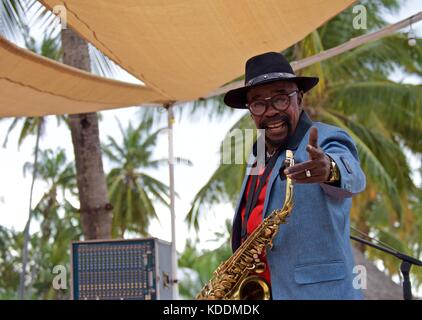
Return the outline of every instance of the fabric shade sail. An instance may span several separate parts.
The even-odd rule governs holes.
[[[34,116],[79,113],[145,104],[153,104],[177,101],[194,100],[203,97],[243,74],[245,61],[252,56],[268,51],[281,51],[302,39],[311,32],[354,2],[350,0],[244,0],[238,1],[226,0],[38,0],[61,17],[61,21],[73,29],[89,42],[132,75],[144,82],[146,86],[135,85],[99,77],[42,57],[14,45],[0,37],[0,117],[13,116]]]
[[[142,86],[108,79],[93,75],[89,73],[57,62],[43,57],[21,48],[0,37],[0,117],[19,116],[36,116],[60,114],[82,113],[119,107],[133,106],[148,102],[158,102],[164,99],[157,92]]]
[[[58,12],[62,20],[111,59],[131,74],[145,83],[170,101],[191,100],[199,98],[240,76],[244,73],[244,63],[251,56],[268,51],[280,51],[299,41],[311,32],[354,2],[349,0],[213,0],[39,0],[50,10]]]

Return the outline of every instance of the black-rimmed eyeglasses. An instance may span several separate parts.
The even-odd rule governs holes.
[[[291,97],[299,92],[299,90],[295,90],[290,93],[283,93],[277,94],[271,97],[255,100],[245,106],[250,110],[253,115],[258,116],[263,115],[267,110],[269,104],[271,103],[274,108],[280,111],[286,110],[290,105],[291,101]]]

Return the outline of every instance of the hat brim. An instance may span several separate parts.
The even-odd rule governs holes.
[[[262,81],[256,84],[235,89],[229,91],[225,94],[224,99],[224,103],[230,107],[240,109],[246,109],[246,102],[247,104],[246,95],[247,91],[251,88],[267,83],[281,81],[287,81],[296,83],[300,91],[306,92],[316,86],[319,81],[319,77],[295,77],[291,78],[287,78],[269,79],[265,81]]]

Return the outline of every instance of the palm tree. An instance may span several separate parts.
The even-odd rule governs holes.
[[[75,114],[69,115],[69,122],[74,150],[80,206],[81,220],[85,238],[92,239],[110,238],[112,217],[108,198],[107,189],[101,154],[101,148],[99,136],[98,119],[97,113],[87,113],[83,114]],[[89,51],[87,42],[82,39],[71,29],[63,29],[61,33],[62,37],[63,58],[63,62],[69,65],[90,72],[90,64]]]
[[[23,261],[23,270],[21,274],[20,293],[20,297],[23,298],[23,293],[24,279],[27,261],[28,248],[27,248],[30,237],[29,233],[32,216],[32,198],[37,167],[37,163],[40,140],[45,130],[46,122],[46,117],[28,117],[26,118],[18,117],[13,119],[8,129],[3,145],[5,148],[10,133],[20,122],[22,125],[18,142],[18,147],[20,147],[23,141],[30,136],[36,135],[34,155],[33,175],[30,192],[29,209],[29,213],[27,222],[25,226],[24,234]],[[10,10],[3,11],[9,13],[9,16],[17,16],[19,25],[21,26],[22,31],[21,36],[23,37],[25,45],[28,49],[34,52],[53,59],[60,59],[60,51],[58,47],[57,37],[52,37],[51,34],[45,35],[39,48],[37,47],[35,39],[30,36],[28,27],[26,22],[22,22],[18,19],[25,21],[26,16],[17,13],[23,12],[22,11],[20,2],[9,4],[10,8],[7,6],[7,2],[1,2]],[[58,125],[62,118],[57,116]]]
[[[247,153],[243,153],[244,161],[240,164],[234,163],[222,164],[222,161],[210,178],[194,197],[191,207],[186,217],[185,221],[199,231],[199,221],[201,210],[208,211],[209,207],[222,203],[229,203],[235,207],[243,179],[246,168],[246,157]],[[236,129],[246,129],[253,128],[253,124],[250,117],[244,115],[240,120],[235,123],[230,129],[224,140],[231,139],[229,133]],[[235,152],[238,150],[250,150],[253,145],[246,145],[249,141],[241,140],[243,141],[230,140],[231,159],[235,159]],[[223,156],[223,141],[220,148],[221,160]]]
[[[82,220],[85,238],[89,239],[100,238],[109,238],[111,234],[111,216],[101,156],[101,150],[98,131],[98,117],[96,113],[69,116],[68,124],[71,130],[72,140],[74,147],[76,168]],[[29,32],[27,12],[29,8],[35,7],[36,12],[31,22],[41,22],[52,31],[43,33],[49,35],[56,34],[56,36],[48,38],[41,47],[44,51],[52,47],[61,49],[59,54],[45,55],[55,59],[60,58],[62,53],[64,63],[90,72],[90,61],[88,44],[77,36],[71,29],[61,29],[61,44],[60,39],[59,26],[52,13],[33,0],[1,0],[2,17],[5,22],[4,35],[11,37],[23,38],[26,45],[32,49],[35,45],[35,41],[28,36]],[[94,58],[94,68],[99,71],[113,71],[115,67],[110,67],[110,62],[97,51],[91,48]],[[32,132],[30,129],[35,127],[32,123],[39,121],[44,123],[45,119],[30,118],[24,120],[21,138]],[[16,118],[12,123],[11,130],[21,120]]]
[[[76,166],[82,222],[85,238],[89,239],[102,238],[109,238],[111,234],[111,212],[110,212],[100,150],[100,145],[98,129],[98,118],[96,113],[79,115],[71,115],[69,120],[74,148],[76,161]],[[0,7],[1,20],[6,28],[1,29],[2,34],[17,39],[23,38],[26,46],[31,50],[35,51],[36,41],[29,36],[29,25],[26,11],[39,3],[33,0],[2,0]],[[71,29],[62,29],[63,62],[90,72],[90,62],[87,43],[81,39]],[[39,140],[45,121],[44,117],[24,119],[19,142],[20,144],[26,136],[37,133],[34,167],[34,177],[36,173]],[[58,25],[49,32],[44,32],[45,36],[40,53],[53,59],[57,59],[61,57],[60,45],[58,36],[52,36]],[[28,221],[25,228],[25,236],[23,254],[23,267],[21,275],[20,292],[20,298],[24,299],[24,278],[26,270],[27,252],[27,244],[29,240],[29,230],[32,214],[30,202]],[[34,20],[50,21],[46,27],[51,27],[54,22],[53,14],[42,7],[38,7]],[[94,50],[95,61],[102,61],[95,66],[102,65],[107,61],[99,52]],[[9,133],[21,119],[16,117],[10,126]],[[34,179],[33,180],[30,197],[31,203]],[[112,70],[112,68],[103,68],[100,70]]]
[[[66,293],[55,290],[51,285],[51,271],[54,266],[59,265],[68,265],[70,258],[70,242],[75,241],[80,239],[82,235],[79,218],[77,210],[68,199],[68,196],[77,197],[75,172],[73,163],[67,161],[65,153],[63,149],[59,149],[55,151],[49,149],[40,152],[40,156],[36,178],[46,184],[46,190],[45,192],[33,210],[33,216],[36,221],[40,223],[40,231],[31,236],[31,248],[30,252],[31,260],[30,285],[32,292],[32,298],[42,298],[46,299],[59,298],[66,298]],[[33,172],[33,163],[26,163],[24,167],[24,173],[28,172]]]
[[[422,91],[420,86],[400,83],[390,79],[390,73],[398,68],[406,74],[421,76],[422,68],[422,50],[420,46],[412,48],[408,48],[406,34],[397,34],[363,45],[356,49],[310,67],[299,73],[316,74],[320,79],[320,85],[304,97],[304,107],[314,120],[333,124],[347,131],[355,139],[363,168],[367,177],[367,188],[365,192],[354,198],[351,216],[353,225],[364,232],[376,236],[407,253],[420,256],[421,239],[419,235],[421,227],[420,211],[415,210],[414,200],[417,190],[411,179],[409,165],[402,149],[406,148],[415,154],[422,154],[422,147],[419,140],[422,135]],[[290,61],[298,60],[338,45],[364,32],[352,28],[350,9],[334,18],[291,48],[287,49],[284,53]],[[220,165],[207,183],[197,194],[187,218],[190,224],[197,227],[201,209],[206,205],[211,205],[223,201],[234,202],[240,189],[244,171],[237,165]],[[368,14],[368,29],[374,29],[386,24],[380,15],[381,9],[395,10],[399,8],[398,0],[379,3],[364,1]],[[397,261],[381,253],[368,248],[368,256],[373,259],[382,259],[390,275],[397,275]],[[245,115],[233,128],[253,127],[252,124]]]
[[[413,222],[415,216],[408,202],[416,190],[410,176],[410,169],[402,147],[408,147],[415,153],[421,153],[421,148],[417,137],[422,135],[422,92],[418,85],[408,85],[390,80],[389,75],[397,66],[405,73],[420,76],[422,52],[420,48],[408,48],[406,35],[396,34],[375,42],[366,44],[354,50],[312,67],[312,73],[318,74],[322,81],[319,91],[315,91],[307,97],[306,104],[313,106],[307,110],[317,119],[333,124],[346,130],[354,139],[357,145],[362,165],[367,177],[367,191],[355,197],[351,214],[352,223],[359,229],[366,233],[370,233],[406,252],[412,253],[413,243],[409,243],[409,234],[417,233],[418,228]],[[295,48],[295,59],[320,52],[326,48],[338,45],[346,39],[355,36],[357,31],[347,27],[347,12],[340,15],[308,37]],[[371,249],[368,255],[382,258],[391,274],[397,273],[397,262],[383,254],[375,253]],[[369,10],[374,17],[367,17],[374,28],[384,24],[381,18],[376,16],[376,4],[368,2],[368,6],[375,6]],[[389,9],[398,9],[398,2],[392,1],[385,6]]]
[[[151,132],[153,122],[152,118],[148,118],[134,128],[130,122],[125,130],[120,123],[118,123],[123,139],[122,143],[118,143],[112,136],[108,136],[108,144],[103,147],[104,155],[116,166],[107,174],[107,182],[109,189],[109,195],[111,200],[114,205],[113,210],[112,237],[123,237],[126,231],[132,231],[145,236],[151,219],[157,218],[157,214],[154,202],[154,200],[168,207],[169,205],[169,187],[147,173],[146,171],[150,169],[158,169],[163,165],[168,165],[168,159],[153,159],[153,150],[157,143],[157,139],[164,128]],[[190,161],[176,157],[176,161],[191,165]]]

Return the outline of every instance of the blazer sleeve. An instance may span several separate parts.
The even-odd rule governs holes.
[[[342,130],[337,130],[321,141],[320,145],[324,152],[332,158],[337,165],[340,172],[340,180],[339,184],[335,185],[324,183],[320,184],[323,190],[330,196],[341,199],[347,197],[351,197],[363,191],[366,185],[366,178],[361,168],[356,146],[349,134]]]

